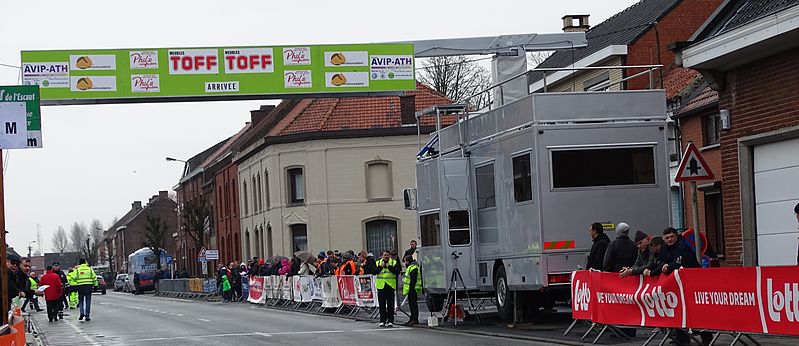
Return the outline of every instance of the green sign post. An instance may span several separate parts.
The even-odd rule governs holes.
[[[21,52],[23,85],[40,85],[43,105],[180,101],[203,100],[230,100],[299,97],[310,94],[315,96],[376,95],[394,94],[415,89],[413,46],[409,44],[348,44],[344,45],[179,48],[108,49],[41,51],[25,51]]]
[[[27,148],[42,148],[42,142],[41,120],[40,103],[40,90],[38,86],[34,85],[26,85],[24,86],[0,86],[0,102],[24,102],[26,106],[27,132]]]

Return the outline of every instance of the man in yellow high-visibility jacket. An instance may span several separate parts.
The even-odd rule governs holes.
[[[379,327],[393,327],[394,317],[394,313],[395,291],[397,283],[397,277],[401,270],[398,261],[392,258],[389,251],[384,251],[380,260],[376,262],[378,273],[375,281],[378,292],[378,297],[380,316],[380,320]]]
[[[98,281],[94,270],[88,266],[85,259],[80,259],[77,267],[68,274],[68,279],[78,293],[80,314],[79,320],[90,321],[92,286],[98,286]]]
[[[418,319],[418,297],[422,292],[422,280],[418,264],[411,255],[406,255],[403,262],[406,266],[406,270],[403,277],[403,293],[407,298],[408,303],[410,310],[410,320],[404,325],[414,325],[419,324]]]

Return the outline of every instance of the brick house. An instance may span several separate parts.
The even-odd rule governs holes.
[[[670,43],[685,40],[696,31],[722,1],[714,0],[642,0],[593,27],[588,26],[587,15],[564,16],[564,31],[586,30],[587,47],[570,50],[557,51],[540,64],[537,68],[571,68],[646,65],[663,65],[662,69],[650,75],[646,69],[599,69],[584,71],[565,71],[547,72],[545,81],[541,73],[533,73],[530,83],[530,92],[555,91],[560,92],[579,91],[634,90],[657,88],[665,88],[669,109],[676,109],[680,104],[674,102],[682,91],[694,81],[699,72],[674,65],[674,53],[667,48]],[[671,185],[672,215],[672,226],[679,227],[684,226],[682,196],[678,184]],[[675,176],[679,157],[676,126],[671,121],[669,125],[670,141],[670,175]],[[579,19],[579,27],[572,24],[574,19]],[[660,230],[644,230],[650,233]]]
[[[118,273],[127,273],[127,256],[137,250],[143,248],[146,234],[147,215],[154,215],[167,224],[169,234],[178,230],[177,213],[176,214],[177,203],[169,197],[167,191],[159,191],[157,195],[152,196],[144,207],[141,201],[134,201],[129,211],[105,232],[105,240],[110,243],[113,256],[112,271]],[[167,234],[164,249],[168,252],[175,247],[173,238]]]
[[[377,254],[384,249],[396,248],[402,250],[417,234],[415,213],[403,209],[402,189],[415,186],[414,176],[415,156],[419,148],[415,112],[433,105],[452,103],[448,98],[417,82],[417,89],[399,97],[362,97],[285,100],[268,115],[264,125],[259,126],[241,145],[233,160],[238,166],[241,207],[241,226],[244,257],[268,257],[276,255],[289,255],[296,251],[309,251],[315,253],[323,249],[355,250],[366,249]],[[432,120],[425,117],[421,129],[423,135],[433,131]]]
[[[772,265],[797,264],[797,227],[792,208],[799,200],[799,117],[799,72],[795,65],[799,58],[799,0],[779,1],[753,0],[725,2],[703,26],[687,42],[676,45],[677,61],[685,67],[699,70],[713,90],[718,92],[718,106],[722,114],[719,147],[721,159],[721,182],[726,262],[730,265]]]
[[[675,105],[673,114],[678,126],[681,149],[683,153],[689,143],[693,143],[699,150],[708,166],[709,170],[714,173],[716,179],[698,182],[697,202],[700,230],[705,232],[710,247],[717,255],[722,265],[726,264],[725,245],[724,219],[722,193],[720,135],[718,92],[710,88],[701,75],[697,75],[692,83],[679,95],[671,100]],[[685,202],[683,206],[686,227],[693,227],[693,218],[690,200],[691,192],[689,184],[684,184],[682,191]]]
[[[215,206],[215,201],[213,197],[213,172],[206,171],[206,167],[212,160],[212,155],[230,139],[229,138],[215,144],[189,159],[185,162],[183,174],[177,185],[173,188],[176,193],[178,216],[180,227],[172,236],[176,244],[177,273],[187,272],[193,277],[198,277],[202,275],[201,264],[197,261],[197,257],[202,247],[209,249],[216,249],[216,240],[214,230],[213,212],[211,212],[207,221],[201,245],[188,235],[183,214],[184,206],[188,203],[198,203],[202,198],[206,201],[209,211],[213,211]],[[209,273],[213,273],[217,261],[212,261],[208,263]]]

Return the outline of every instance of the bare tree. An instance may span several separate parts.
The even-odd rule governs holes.
[[[95,219],[91,222],[89,232],[90,236],[91,250],[89,257],[95,265],[99,262],[100,256],[99,258],[100,247],[103,243],[104,237],[104,231],[102,223],[97,219]]]
[[[155,256],[157,265],[156,270],[161,270],[161,253],[164,248],[166,240],[166,236],[169,227],[166,222],[162,220],[159,216],[149,213],[146,216],[146,222],[145,227],[146,231],[145,236],[145,241],[143,242],[143,246],[151,250]]]
[[[532,52],[527,52],[527,61],[529,68],[534,68],[541,64],[544,61],[556,51],[536,51]]]
[[[422,67],[418,77],[420,81],[453,100],[459,102],[491,86],[490,74],[487,68],[475,62],[468,56],[449,56],[447,57],[434,57],[426,59],[421,62]],[[491,101],[491,93],[482,93],[467,101],[471,109],[475,110],[487,107]]]
[[[208,204],[204,197],[201,194],[200,197],[185,201],[183,205],[181,214],[183,219],[184,232],[191,238],[198,247],[201,247],[205,245],[205,236],[207,223],[210,216],[210,212]]]
[[[86,247],[85,241],[88,235],[86,225],[82,223],[74,222],[70,229],[69,238],[70,250],[77,252],[82,252]]]
[[[59,226],[52,239],[53,250],[59,252],[66,252],[69,248],[69,240],[67,234],[65,230],[62,226]]]

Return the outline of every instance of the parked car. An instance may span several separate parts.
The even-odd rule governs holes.
[[[128,279],[128,274],[118,274],[115,279],[114,282],[114,288],[113,286],[114,291],[121,291],[126,292],[127,283]]]
[[[98,284],[98,286],[93,286],[92,288],[92,292],[101,292],[101,294],[105,295],[106,293],[106,284],[105,279],[101,276],[97,276]]]

